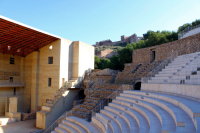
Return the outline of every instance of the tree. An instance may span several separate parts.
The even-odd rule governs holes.
[[[106,58],[100,58],[97,56],[95,56],[95,69],[101,69],[110,68],[110,64],[111,64],[110,60]]]
[[[178,33],[179,33],[192,26],[190,23],[187,23],[183,25],[178,28]]]
[[[194,27],[198,25],[200,25],[200,19],[198,19],[192,22],[193,23],[188,23],[184,24],[178,28],[178,33],[182,32],[183,31],[192,27]]]

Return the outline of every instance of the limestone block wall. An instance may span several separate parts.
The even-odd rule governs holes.
[[[5,103],[8,97],[14,96],[14,87],[9,87],[9,84],[21,83],[25,83],[23,81],[23,74],[21,70],[23,69],[23,65],[21,65],[23,62],[24,57],[10,55],[6,54],[0,53],[0,85],[4,85],[4,87],[0,87],[0,115],[4,115],[5,111]],[[22,103],[24,97],[23,96],[23,88],[21,87],[16,87],[15,90],[15,96],[19,97],[19,101]],[[14,57],[15,61],[15,63],[14,64],[10,64],[10,57]],[[18,106],[18,110],[22,111],[23,109],[23,104],[19,104]],[[10,77],[13,77],[13,83],[10,83]]]
[[[27,57],[14,56],[15,60],[15,64],[11,64],[9,63],[11,55],[4,54],[0,53],[0,84],[9,83],[9,77],[11,76],[14,78],[13,83],[24,83],[24,87],[17,88],[17,95],[20,91],[20,96],[19,100],[21,100],[20,105],[20,110],[24,112],[33,112],[37,110],[41,106],[45,103],[46,99],[53,99],[55,92],[62,87],[63,83],[69,80],[74,77],[77,78],[82,78],[86,70],[94,68],[94,47],[90,45],[81,42],[77,42],[73,43],[71,41],[64,39],[60,39],[53,42],[43,47],[37,51],[35,51],[26,56]],[[13,88],[9,87],[2,89],[2,86],[0,89],[0,94],[1,94],[4,94],[4,97],[8,96],[12,96],[13,92]],[[48,63],[48,57],[53,57],[53,63],[51,64]],[[51,78],[51,86],[48,86],[48,79]],[[1,103],[0,110],[4,108]],[[0,96],[0,98],[1,99],[5,99]]]
[[[156,46],[146,48],[135,50],[133,51],[132,58],[132,63],[136,65],[142,63],[149,63],[151,60],[151,51],[155,51],[156,57],[155,55],[155,60],[158,61],[163,60],[168,58],[172,58],[177,56],[180,55],[187,54],[200,51],[200,34],[198,34],[185,38],[175,41],[171,42]]]
[[[4,54],[0,53],[0,84],[8,84],[9,82],[9,78],[12,77],[13,77],[13,83],[19,83],[21,82],[23,77],[22,76],[20,69],[22,68],[21,63],[23,61],[23,57],[10,55],[6,54]],[[14,64],[10,64],[10,57],[13,57],[15,59],[15,63]]]
[[[60,76],[60,54],[61,44],[61,40],[58,40],[40,49],[38,65],[40,67],[36,70],[39,74],[38,78],[37,76],[38,83],[36,88],[38,88],[38,95],[39,93],[38,100],[38,106],[41,106],[45,101],[45,100],[53,97],[56,90],[60,88],[59,84]],[[53,57],[53,64],[48,64],[48,57]],[[51,86],[48,86],[48,78],[51,78]],[[49,48],[52,47],[52,49]]]
[[[60,58],[61,40],[57,40],[43,47],[37,51],[35,51],[28,55],[24,58],[24,80],[25,84],[24,93],[24,107],[25,112],[29,112],[29,111],[33,112],[35,111],[41,106],[45,103],[46,99],[49,99],[53,97],[55,92],[60,88]],[[48,57],[53,57],[53,64],[49,64],[48,61]],[[48,86],[48,78],[52,78],[51,85],[52,86]],[[65,71],[68,71],[67,67]],[[65,57],[68,58],[68,57],[69,56]]]

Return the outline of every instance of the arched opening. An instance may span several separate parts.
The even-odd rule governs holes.
[[[134,90],[141,90],[141,82],[137,82],[134,86]]]
[[[83,89],[79,91],[79,99],[84,99],[85,97],[84,90]]]

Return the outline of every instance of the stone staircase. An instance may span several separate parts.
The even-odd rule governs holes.
[[[95,95],[91,96],[90,97],[88,96],[85,98],[83,103],[72,108],[71,113],[68,114],[68,116],[75,116],[86,120],[89,121],[92,115],[92,111],[99,103],[102,98],[98,95]]]
[[[141,80],[141,78],[148,76],[149,73],[154,70],[154,68],[160,64],[162,62],[160,61],[155,61],[151,63],[141,64],[139,64],[135,66],[132,64],[126,64],[124,70],[121,72],[119,72],[115,80],[115,83],[120,84],[134,84],[137,80]]]
[[[53,99],[46,99],[46,100],[42,107],[41,106],[41,111],[48,112],[50,112],[52,107],[53,107],[56,102],[63,96],[65,95],[65,92],[66,94],[69,88],[74,88],[77,83],[77,79],[72,79],[70,80],[63,85],[63,87],[62,87],[58,90],[56,91]]]
[[[147,82],[147,83],[151,83],[156,84],[154,83],[171,84],[185,84],[200,85],[200,52],[195,53],[189,54],[179,56],[176,58],[161,71],[153,77],[150,78]]]
[[[85,89],[85,94],[86,96],[82,104],[76,106],[72,108],[71,113],[68,113],[68,116],[75,116],[86,120],[89,121],[91,120],[92,112],[93,114],[94,110],[99,111],[98,106],[99,104],[103,104],[101,103],[106,100],[113,99],[113,98],[117,92],[120,92],[124,90],[128,90],[132,89],[132,86],[128,85],[114,85],[108,84],[100,88],[89,88]]]

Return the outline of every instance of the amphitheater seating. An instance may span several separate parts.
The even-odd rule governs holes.
[[[124,132],[129,133],[170,133],[174,132],[179,133],[200,133],[200,101],[188,98],[181,95],[175,95],[166,93],[162,93],[145,91],[124,91],[114,100],[107,106],[93,117],[90,123],[80,118],[69,116],[52,132],[57,133],[76,132],[81,133],[104,132],[111,133],[109,132],[120,133]]]
[[[141,91],[129,90],[125,90],[110,103],[104,107],[104,109],[92,116],[90,123],[80,118],[74,117],[68,117],[51,133],[64,133],[68,132],[87,133],[99,132],[104,133],[200,133],[200,98],[196,97],[195,98],[188,95],[184,95],[176,93],[176,91],[169,93],[165,92],[151,91],[147,89]],[[187,84],[197,85],[200,86],[200,53],[193,53],[191,54],[183,55],[176,58],[161,71],[149,80],[148,81],[149,84],[153,83],[166,85],[173,84],[181,84],[184,86],[189,86]],[[78,108],[87,108],[86,112],[92,110],[88,106],[94,106],[96,105],[91,102],[96,100],[86,98],[85,102],[88,104],[83,105]],[[142,68],[142,65],[135,69],[135,73]],[[132,66],[127,66],[127,70],[129,68]]]
[[[175,84],[185,84],[200,85],[200,52],[195,53],[189,54],[179,56],[176,58],[161,71],[149,80],[148,79],[148,83],[156,83]]]

